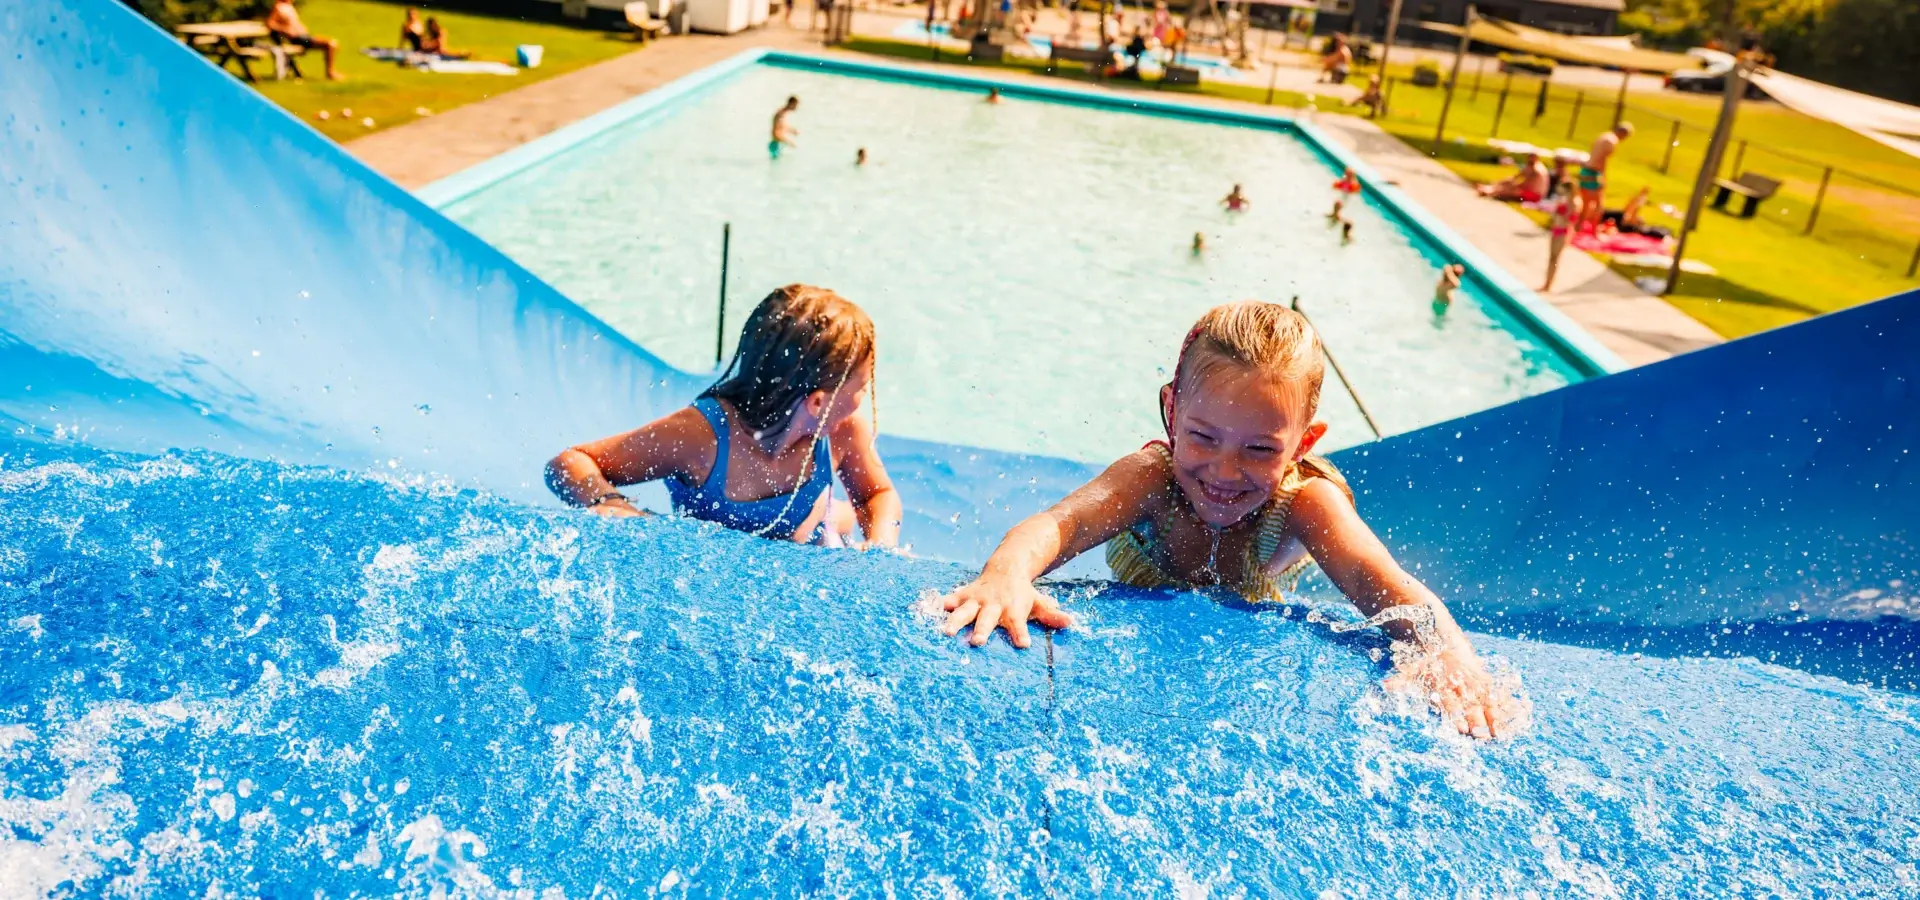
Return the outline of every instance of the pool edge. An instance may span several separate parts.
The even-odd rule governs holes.
[[[1354,170],[1364,189],[1387,211],[1453,261],[1463,263],[1493,299],[1517,317],[1585,380],[1631,368],[1625,361],[1364,162],[1309,121],[1276,112],[1224,109],[1190,105],[1149,97],[1128,97],[1097,90],[984,76],[958,74],[877,61],[849,59],[814,53],[754,47],[702,68],[418,189],[415,196],[439,211],[497,183],[574,149],[616,128],[662,110],[688,96],[717,84],[754,64],[766,64],[835,72],[938,87],[986,89],[993,86],[1012,96],[1221,124],[1249,125],[1288,132],[1328,161]]]

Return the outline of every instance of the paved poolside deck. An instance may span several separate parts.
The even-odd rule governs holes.
[[[820,51],[817,37],[776,24],[732,36],[692,35],[666,38],[647,48],[550,80],[353,141],[346,147],[363,161],[405,187],[415,189],[753,46]],[[1354,116],[1319,114],[1315,122],[1526,285],[1537,287],[1543,276],[1549,238],[1544,230],[1509,206],[1477,196],[1466,181],[1365,120]],[[1570,250],[1563,256],[1558,289],[1545,298],[1632,366],[1721,342],[1719,335],[1657,297],[1650,296],[1588,254]],[[899,16],[862,12],[855,20],[856,33],[885,35],[903,19]],[[1314,72],[1283,65],[1276,73],[1284,88],[1312,91]],[[1180,96],[1179,101],[1231,108],[1242,104],[1217,98]],[[977,76],[1000,74],[973,68],[936,66]],[[1172,100],[1177,96],[1158,92],[1155,99]],[[1010,79],[1032,76],[1003,72]]]

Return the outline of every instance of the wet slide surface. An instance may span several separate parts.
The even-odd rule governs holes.
[[[608,523],[459,492],[204,454],[139,458],[8,444],[0,471],[0,672],[1,871],[30,893],[76,891],[393,894],[457,886],[470,893],[669,895],[1134,895],[1205,886],[1218,896],[1391,895],[1397,891],[1571,896],[1912,895],[1920,813],[1911,762],[1920,740],[1916,698],[1744,660],[1664,659],[1486,637],[1482,645],[1525,673],[1536,721],[1524,738],[1476,747],[1379,688],[1378,636],[1336,636],[1301,607],[1251,611],[1208,599],[1083,585],[1060,588],[1085,623],[1033,652],[964,649],[915,612],[915,599],[965,576],[957,566],[786,546],[674,522]]]
[[[1365,511],[1403,556],[1460,607],[1482,643],[1523,675],[1535,722],[1519,739],[1476,747],[1379,689],[1379,638],[1330,633],[1339,604],[1248,611],[1199,595],[1060,585],[1085,625],[1032,652],[959,648],[913,610],[920,597],[953,587],[1003,528],[1086,475],[1083,465],[921,442],[887,441],[921,559],[791,548],[670,520],[612,524],[546,507],[534,473],[560,443],[629,426],[684,400],[700,383],[617,337],[556,292],[107,0],[16,0],[0,12],[0,319],[0,883],[36,895],[308,894],[615,894],[1094,895],[1206,889],[1219,896],[1417,892],[1613,896],[1742,894],[1912,896],[1920,841],[1914,695],[1913,597],[1915,295],[1551,394],[1344,454]],[[1775,629],[1792,669],[1739,658],[1756,626]]]

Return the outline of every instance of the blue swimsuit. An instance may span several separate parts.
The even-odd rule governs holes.
[[[676,474],[664,480],[676,511],[685,516],[716,522],[729,528],[777,539],[792,539],[797,529],[811,514],[822,495],[831,490],[833,476],[829,443],[824,433],[815,443],[810,476],[797,490],[754,501],[736,501],[725,497],[730,435],[726,411],[716,398],[703,396],[692,404],[708,422],[716,437],[716,456],[710,472],[703,484],[694,486]],[[828,528],[829,523],[823,520],[808,540],[818,541]]]

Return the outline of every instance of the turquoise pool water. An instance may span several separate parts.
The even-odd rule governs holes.
[[[979,94],[758,64],[656,116],[625,126],[450,205],[446,212],[638,342],[685,369],[712,368],[723,222],[733,223],[729,302],[734,324],[765,291],[796,280],[833,287],[870,310],[880,329],[880,426],[904,436],[1090,460],[1112,459],[1159,432],[1155,392],[1187,328],[1206,307],[1232,299],[1302,300],[1386,432],[1404,431],[1565,384],[1575,371],[1490,298],[1470,291],[1443,316],[1429,306],[1439,263],[1435,251],[1380,208],[1357,206],[1351,246],[1327,222],[1335,173],[1299,138],[1271,131],[1017,99],[989,106]],[[801,97],[799,145],[775,161],[765,151],[770,114],[789,94]],[[1331,377],[1325,405],[1334,447],[1371,436]],[[1251,213],[1229,216],[1218,202],[1238,182],[1254,201]],[[1189,251],[1195,232],[1205,233],[1208,250],[1198,259]],[[853,165],[862,146],[873,162]]]

